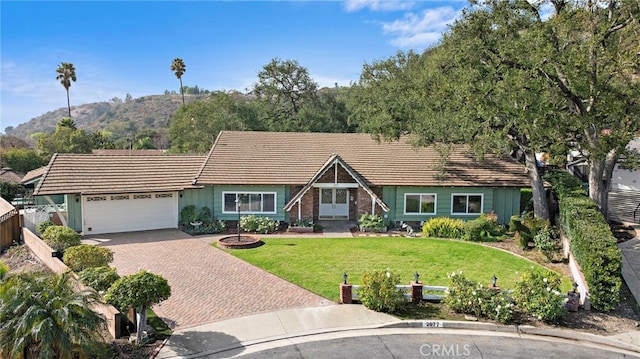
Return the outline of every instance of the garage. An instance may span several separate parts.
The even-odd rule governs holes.
[[[158,192],[154,193],[82,195],[83,231],[84,235],[162,229],[178,227],[178,200],[177,192]]]

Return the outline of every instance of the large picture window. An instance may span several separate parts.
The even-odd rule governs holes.
[[[239,199],[240,209],[239,207],[241,213],[267,213],[272,214],[276,213],[276,193],[272,192],[223,192],[223,213],[237,213],[237,200]]]
[[[418,194],[408,193],[405,194],[404,209],[404,214],[409,215],[436,214],[436,194]]]
[[[452,194],[452,214],[481,214],[483,206],[483,194]]]

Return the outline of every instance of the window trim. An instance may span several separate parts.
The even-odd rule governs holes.
[[[477,216],[483,213],[484,203],[484,193],[451,193],[451,215],[473,216]],[[466,203],[466,212],[454,212],[454,196],[465,196],[467,200]],[[480,212],[476,213],[468,213],[469,207],[469,196],[480,196]]]
[[[432,215],[436,215],[437,213],[437,202],[438,198],[437,193],[404,193],[403,210],[404,215],[411,216]],[[434,197],[434,211],[432,212],[407,212],[406,206],[407,204],[407,196],[409,195],[416,195],[420,196],[425,195],[430,195]],[[422,209],[420,205],[420,210]]]
[[[232,211],[228,211],[224,208],[226,208],[225,197],[229,194],[235,194],[237,200],[239,194],[246,195],[252,195],[257,194],[261,195],[261,211],[240,211],[241,214],[277,214],[277,192],[267,191],[264,192],[260,191],[222,191],[222,214],[236,214],[239,212],[236,210]],[[274,201],[274,211],[264,211],[264,206],[263,195],[268,194],[273,195]],[[234,209],[235,207],[235,201],[234,203]]]

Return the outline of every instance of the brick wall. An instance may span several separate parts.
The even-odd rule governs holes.
[[[358,186],[357,193],[357,197],[354,198],[357,200],[356,216],[353,218],[357,220],[362,214],[371,213],[372,201],[371,197],[365,190]],[[383,212],[379,205],[375,204],[374,213],[375,214],[383,216]],[[381,198],[382,188],[373,187],[371,189],[377,196]]]

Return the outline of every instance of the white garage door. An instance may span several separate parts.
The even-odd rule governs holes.
[[[172,228],[177,228],[178,222],[178,201],[176,192],[160,193],[124,194],[82,196],[83,230],[85,235],[94,234],[111,233]]]

